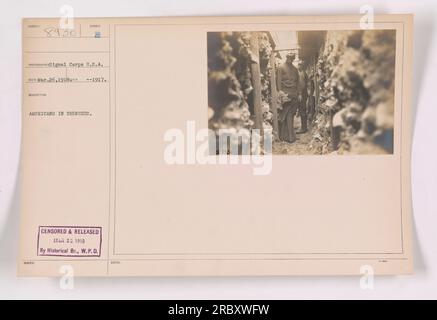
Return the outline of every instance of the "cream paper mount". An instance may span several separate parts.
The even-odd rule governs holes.
[[[199,276],[408,274],[412,273],[410,163],[411,135],[412,15],[377,15],[363,27],[362,16],[123,18],[76,18],[65,26],[57,19],[23,19],[23,120],[21,167],[21,240],[18,272],[20,276],[58,276],[69,270],[78,276]]]

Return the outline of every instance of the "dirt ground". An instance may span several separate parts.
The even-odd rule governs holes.
[[[309,148],[313,133],[313,126],[309,124],[309,128],[307,132],[302,134],[296,134],[296,141],[292,143],[287,142],[283,141],[278,141],[274,142],[272,148],[273,154],[277,154],[304,155],[315,154],[315,152]],[[300,120],[298,116],[295,120],[295,132],[298,132],[300,129]]]

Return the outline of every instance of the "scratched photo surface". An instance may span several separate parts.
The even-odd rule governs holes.
[[[261,146],[261,152],[277,154],[300,155],[351,154],[393,154],[396,30],[368,30],[289,31],[241,32],[209,32],[207,36],[208,76],[208,125],[217,137],[230,130],[235,133],[237,139],[229,139],[229,144],[238,144],[236,149],[242,155],[241,144],[245,142],[244,133],[257,129],[263,134],[272,136],[270,147]]]

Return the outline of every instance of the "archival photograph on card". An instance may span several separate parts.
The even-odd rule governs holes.
[[[371,24],[365,24],[359,15],[324,16],[120,18],[75,18],[75,29],[67,34],[46,32],[58,27],[58,19],[23,19],[23,77],[20,254],[17,263],[20,276],[57,276],[65,265],[73,267],[75,276],[263,276],[314,275],[411,274],[413,270],[410,163],[413,110],[411,106],[412,88],[413,17],[409,15],[376,15]]]
[[[208,124],[215,146],[211,153],[244,154],[257,152],[263,154],[292,155],[393,154],[394,120],[394,104],[396,41],[396,30],[348,30],[302,31],[283,31],[245,32],[207,32],[208,79]],[[254,132],[258,133],[261,147],[255,150],[253,143]]]

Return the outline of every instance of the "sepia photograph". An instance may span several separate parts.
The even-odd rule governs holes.
[[[212,130],[217,141],[225,133],[232,132],[241,137],[227,142],[227,149],[231,143],[240,154],[245,154],[242,147],[248,132],[257,131],[264,137],[269,136],[272,142],[267,149],[261,142],[261,153],[288,155],[393,154],[395,65],[396,49],[396,30],[353,30],[291,31],[238,32],[208,32],[207,39],[208,71],[208,127]],[[217,142],[216,153],[224,151]]]

